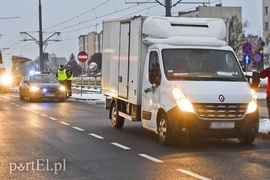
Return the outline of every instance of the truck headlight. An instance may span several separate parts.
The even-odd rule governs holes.
[[[172,94],[179,108],[183,111],[195,113],[195,112],[191,103],[178,88],[174,88],[172,91]]]
[[[254,90],[251,90],[252,98],[252,100],[248,105],[246,114],[247,112],[247,114],[255,112],[257,109],[257,97]]]
[[[31,86],[30,89],[31,92],[35,92],[39,90],[40,88],[35,86]]]

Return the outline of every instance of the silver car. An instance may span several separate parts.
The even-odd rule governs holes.
[[[30,103],[30,101],[46,99],[52,100],[56,99],[62,102],[65,101],[66,97],[66,89],[63,85],[59,83],[57,79],[54,75],[45,73],[41,74],[32,74],[26,75],[22,81],[20,82],[19,89],[19,94],[20,100],[24,100],[27,99]]]

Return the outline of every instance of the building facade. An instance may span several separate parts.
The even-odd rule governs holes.
[[[89,71],[87,70],[89,69],[87,65],[90,58],[93,54],[98,53],[102,53],[102,33],[92,32],[90,32],[86,35],[80,35],[79,38],[79,52],[84,51],[88,54],[88,60],[82,65],[85,67],[83,67],[85,71]]]

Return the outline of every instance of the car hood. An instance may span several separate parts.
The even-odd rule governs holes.
[[[61,86],[63,86],[59,83],[31,83],[31,87],[32,86],[42,87],[40,88],[45,87],[57,88]]]
[[[208,81],[210,82],[204,81],[181,81],[177,82],[173,82],[174,85],[179,88],[190,101],[194,103],[245,103],[249,103],[252,99],[251,89],[248,83],[246,82],[227,82]]]

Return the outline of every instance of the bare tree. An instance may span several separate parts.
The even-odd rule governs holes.
[[[228,45],[232,47],[235,52],[238,58],[240,55],[242,47],[242,39],[243,27],[246,27],[248,23],[247,21],[246,21],[243,26],[237,15],[233,15],[229,21],[229,40]]]

